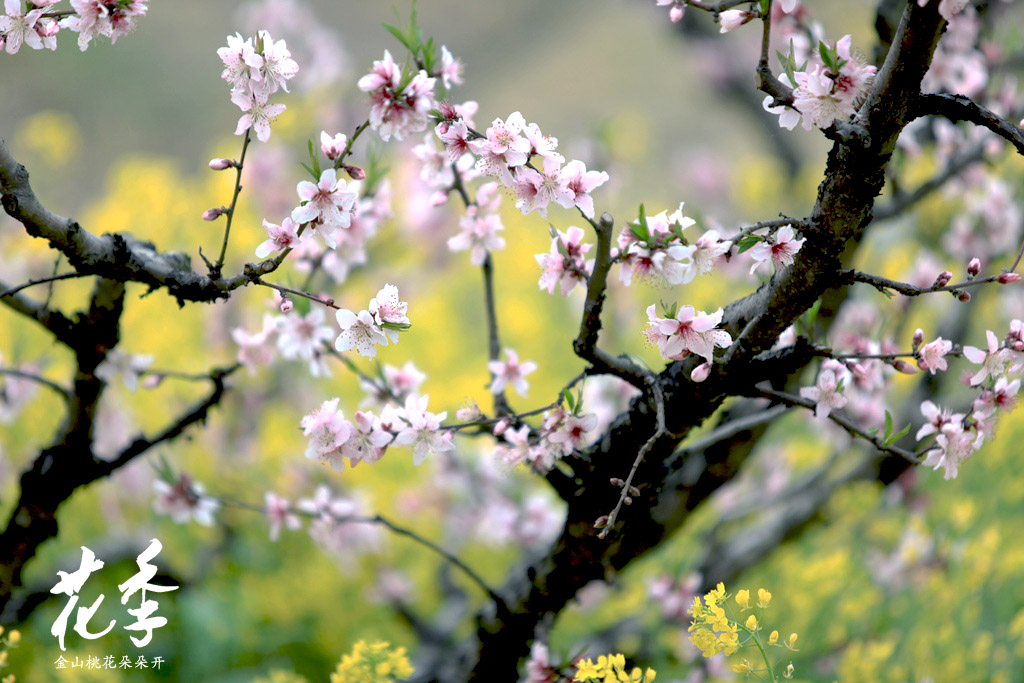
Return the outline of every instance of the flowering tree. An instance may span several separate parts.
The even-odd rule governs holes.
[[[297,360],[309,369],[308,387],[341,366],[358,377],[366,399],[356,407],[338,397],[306,403],[294,447],[339,476],[397,457],[437,467],[479,495],[461,511],[463,528],[479,523],[525,547],[503,583],[493,585],[454,551],[328,487],[294,502],[272,490],[246,501],[231,489],[205,487],[167,459],[158,461],[154,508],[179,520],[209,524],[224,506],[262,512],[273,539],[305,525],[321,545],[350,553],[383,528],[423,545],[481,590],[480,607],[427,617],[402,612],[419,636],[411,675],[403,657],[397,670],[412,680],[555,680],[629,674],[619,660],[558,659],[544,645],[553,622],[590,583],[608,580],[687,526],[715,493],[740,479],[774,423],[797,411],[826,433],[833,453],[812,471],[756,499],[756,508],[772,512],[736,535],[710,538],[693,563],[694,578],[652,587],[663,607],[732,579],[808,524],[842,486],[858,479],[895,483],[912,467],[933,468],[951,480],[994,436],[999,416],[1013,407],[1024,367],[1024,331],[1018,270],[1022,256],[1020,204],[1008,181],[1007,159],[1024,152],[1020,102],[1011,82],[997,79],[986,32],[1015,10],[1006,3],[924,0],[879,3],[875,59],[864,57],[850,36],[829,36],[799,0],[659,0],[675,23],[707,12],[723,33],[761,30],[760,54],[747,68],[779,126],[832,141],[815,203],[801,217],[779,216],[734,228],[689,216],[687,207],[614,219],[601,205],[610,174],[564,155],[557,140],[518,111],[476,124],[487,103],[460,102],[456,90],[466,76],[461,62],[417,27],[387,27],[404,52],[386,51],[357,82],[363,116],[349,134],[325,130],[309,142],[288,208],[262,218],[265,240],[245,243],[236,236],[244,180],[286,107],[280,100],[305,67],[271,26],[231,36],[217,54],[238,118],[238,158],[214,157],[208,167],[233,177],[231,196],[201,216],[224,229],[213,251],[168,252],[127,232],[108,232],[53,213],[31,188],[28,172],[0,140],[0,189],[4,210],[30,237],[44,240],[59,260],[52,276],[0,282],[0,301],[22,325],[40,325],[74,361],[67,376],[48,378],[39,364],[3,363],[0,410],[13,420],[40,384],[60,397],[66,417],[24,471],[0,541],[0,604],[7,619],[25,615],[17,595],[23,569],[58,531],[61,506],[80,490],[198,429],[232,390],[258,382],[266,366]],[[445,244],[482,273],[490,404],[447,410],[431,402],[426,377],[413,365],[386,365],[389,351],[422,328],[446,323],[417,316],[415,296],[383,278],[365,306],[345,286],[351,273],[389,255],[373,243],[391,216],[390,199],[417,192],[457,212]],[[555,395],[526,398],[546,359],[527,359],[502,344],[493,255],[506,247],[502,205],[511,204],[550,237],[550,250],[536,255],[538,286],[548,296],[582,299],[570,344],[582,370],[565,374]],[[186,309],[272,291],[274,311],[231,330],[238,358],[198,374],[163,369],[152,359],[122,350],[122,320],[135,284]],[[79,49],[123,38],[148,11],[145,0],[72,0],[67,10],[56,0],[6,0],[0,35],[6,52],[55,47],[67,32],[77,33]],[[920,250],[910,275],[892,280],[862,248],[869,235],[946,187],[964,197],[939,239],[958,272]],[[144,431],[112,450],[101,443],[100,409],[113,384],[151,392],[174,380],[207,385],[207,393],[153,431]],[[655,284],[633,333],[658,351],[656,364],[601,340],[605,304],[643,284]],[[389,180],[379,158],[359,145],[373,136],[416,159],[415,189]],[[698,647],[707,653],[723,630],[736,640],[741,627],[715,612],[726,596],[722,587],[696,612]],[[511,510],[496,472],[515,469],[562,500],[564,512],[537,496]],[[35,292],[58,281],[88,278],[93,283],[85,307],[67,311]],[[687,292],[701,279],[739,283],[748,293],[701,311]],[[934,175],[907,191],[903,177],[927,154],[939,161]],[[987,291],[1008,301],[997,322],[976,304]],[[941,297],[949,312],[923,318],[913,302]],[[346,672],[387,645],[372,646],[348,659]],[[949,371],[965,371],[962,383],[942,379]]]

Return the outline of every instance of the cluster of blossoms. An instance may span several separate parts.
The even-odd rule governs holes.
[[[703,358],[705,362],[697,367],[691,374],[691,378],[697,382],[705,380],[710,372],[715,348],[728,348],[732,343],[732,337],[727,331],[717,329],[724,314],[722,308],[711,314],[695,310],[693,306],[673,307],[666,312],[667,317],[661,318],[656,315],[656,308],[654,303],[647,308],[648,326],[645,335],[648,343],[657,347],[662,357],[667,360],[682,360],[692,353]]]
[[[338,310],[336,317],[342,330],[334,345],[340,353],[355,348],[360,355],[372,359],[376,354],[376,346],[385,346],[398,343],[399,332],[409,329],[411,325],[407,314],[408,303],[400,300],[397,286],[386,284],[369,303],[368,310],[362,310],[358,314],[346,309]]]
[[[278,353],[286,360],[305,361],[313,377],[330,376],[326,344],[335,337],[335,348],[343,352],[354,348],[362,355],[372,359],[376,354],[376,347],[397,343],[399,331],[409,329],[410,325],[407,315],[407,303],[399,300],[397,286],[386,284],[369,303],[368,309],[357,313],[344,309],[337,310],[336,318],[341,329],[339,334],[326,322],[323,308],[312,308],[304,314],[292,308],[292,301],[283,298],[280,308],[288,311],[281,315],[264,314],[262,328],[256,332],[249,332],[240,327],[232,330],[232,338],[238,346],[237,359],[252,375],[258,367],[268,365],[274,361]]]
[[[612,255],[621,263],[620,280],[628,287],[636,276],[656,285],[678,285],[690,283],[697,275],[710,273],[732,246],[731,242],[720,240],[718,232],[713,230],[707,232],[692,245],[688,243],[683,234],[686,229],[696,224],[695,220],[682,214],[683,203],[670,215],[665,211],[650,217],[646,216],[642,206],[638,221],[628,224],[621,232],[617,241],[617,248]]]
[[[922,83],[922,89],[927,92],[947,92],[961,94],[974,98],[982,95],[989,81],[988,67],[984,53],[978,49],[978,37],[982,23],[973,7],[966,12],[960,13],[966,4],[961,2],[956,10],[959,14],[946,16],[949,23],[936,49],[929,69]],[[944,0],[939,8],[951,4]]]
[[[5,14],[0,15],[0,49],[5,49],[8,54],[16,54],[24,44],[35,50],[44,49],[56,50],[58,33],[62,28],[78,33],[78,43],[80,50],[85,51],[94,37],[101,35],[111,38],[111,43],[134,30],[136,19],[148,13],[147,0],[70,0],[73,12],[59,11],[54,7],[62,0],[4,0]]]
[[[389,51],[385,50],[383,60],[375,61],[370,72],[358,80],[360,90],[369,93],[371,98],[370,123],[372,129],[378,132],[382,140],[386,141],[393,137],[400,141],[412,133],[424,131],[428,125],[429,112],[436,107],[434,88],[437,80],[421,69],[414,75],[403,75],[402,70],[395,62]]]
[[[342,411],[338,410],[340,399],[325,401],[320,408],[302,419],[301,424],[305,434],[310,440],[305,454],[307,458],[325,461],[337,472],[344,470],[344,458],[348,459],[350,466],[355,467],[359,462],[373,463],[382,458],[389,446],[413,446],[413,463],[419,467],[429,454],[454,450],[453,434],[442,429],[442,422],[447,416],[446,412],[432,413],[427,410],[429,395],[409,394],[405,400],[404,406],[396,407],[390,403],[385,405],[378,416],[372,412],[356,411],[354,423],[346,420]]]
[[[607,173],[587,170],[585,164],[578,160],[566,161],[564,156],[557,151],[558,139],[544,135],[536,123],[527,124],[521,112],[513,112],[505,120],[495,119],[482,137],[473,132],[456,108],[445,106],[440,109],[441,119],[435,130],[449,155],[471,154],[477,158],[476,167],[479,173],[497,178],[501,185],[512,190],[516,196],[516,206],[525,214],[535,211],[546,217],[548,204],[555,203],[565,208],[578,208],[587,218],[593,218],[595,211],[591,192],[609,180]]]
[[[557,288],[563,296],[569,295],[577,286],[586,282],[593,270],[594,259],[586,260],[585,256],[590,250],[592,245],[583,243],[584,232],[580,227],[572,226],[565,232],[552,230],[552,245],[549,253],[534,255],[543,270],[539,282],[540,289],[545,290],[552,295]]]
[[[532,429],[525,424],[513,429],[506,421],[499,422],[494,429],[495,436],[502,437],[507,443],[497,446],[496,457],[505,467],[511,468],[521,463],[526,463],[537,472],[548,472],[553,466],[555,461],[587,446],[592,440],[598,420],[596,413],[582,413],[582,401],[572,403],[569,410],[559,406],[545,413],[543,424],[535,437],[531,435]]]
[[[1014,377],[1024,372],[1024,323],[1020,320],[1013,320],[1002,345],[992,331],[986,331],[987,349],[965,346],[962,352],[968,361],[980,367],[976,372],[965,376],[965,383],[981,391],[968,413],[954,413],[927,400],[922,404],[921,411],[927,421],[916,434],[918,442],[934,435],[934,447],[928,451],[922,464],[944,470],[944,478],[948,480],[957,477],[959,465],[981,447],[985,440],[994,433],[998,411],[1009,411],[1014,407],[1022,380]],[[920,365],[944,371],[946,363],[942,356],[950,352],[949,343],[940,338],[919,349]]]
[[[257,34],[255,47],[252,38],[243,39],[240,34],[227,37],[227,46],[218,49],[218,54],[225,66],[221,78],[231,84],[231,101],[243,111],[234,134],[240,135],[251,128],[262,143],[270,138],[270,124],[287,108],[282,103],[269,103],[269,97],[281,89],[288,93],[287,82],[295,76],[299,68],[287,48],[284,40],[274,41],[266,30]]]
[[[767,96],[764,101],[765,109],[780,116],[780,126],[791,129],[801,122],[804,128],[809,130],[814,126],[824,129],[830,127],[836,120],[848,120],[855,112],[860,100],[867,91],[876,71],[873,65],[865,64],[862,58],[851,52],[852,37],[847,34],[833,45],[821,43],[817,54],[813,54],[800,70],[796,69],[794,54],[789,54],[785,73],[779,77],[784,84],[794,89],[792,106],[774,105],[772,96]]]

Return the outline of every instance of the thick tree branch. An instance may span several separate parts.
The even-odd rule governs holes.
[[[967,121],[985,128],[1011,143],[1020,154],[1024,155],[1024,130],[963,95],[953,94],[923,94],[914,100],[911,113],[914,118],[929,115],[941,116],[953,122]]]

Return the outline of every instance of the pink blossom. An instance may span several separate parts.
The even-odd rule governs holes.
[[[231,331],[232,338],[239,347],[237,361],[247,368],[250,375],[254,374],[257,367],[269,365],[274,359],[276,346],[274,337],[280,325],[271,315],[264,315],[263,328],[258,332],[250,334],[242,328],[236,328]]]
[[[291,219],[298,224],[316,222],[316,229],[329,248],[336,248],[337,242],[334,232],[335,228],[350,228],[352,215],[358,195],[349,189],[345,181],[337,178],[335,169],[329,168],[323,171],[317,184],[303,180],[296,186],[301,205],[292,210]]]
[[[329,464],[334,471],[341,472],[344,468],[343,452],[341,448],[349,439],[353,431],[352,425],[337,408],[341,399],[337,398],[324,402],[319,409],[303,417],[301,423],[304,433],[310,440],[305,453],[306,458],[320,460]]]
[[[266,142],[271,135],[270,124],[287,108],[283,103],[269,104],[265,94],[251,94],[238,90],[231,92],[231,100],[244,112],[237,124],[235,134],[240,135],[250,128],[255,131],[258,139],[262,142]]]
[[[573,203],[586,217],[593,218],[595,212],[593,200],[590,194],[593,190],[607,182],[609,177],[605,171],[587,171],[586,167],[582,161],[572,160],[562,169],[562,176],[567,184],[567,189],[572,193]]]
[[[692,218],[682,215],[683,203],[670,215],[665,211],[632,224],[623,229],[617,240],[618,251],[617,255],[622,264],[620,279],[626,285],[630,285],[634,276],[639,276],[657,285],[665,284],[674,285],[687,284],[695,278],[698,272],[694,265],[693,256],[698,247],[682,244],[682,232],[696,223]]]
[[[702,275],[710,273],[725,254],[731,250],[732,242],[722,240],[717,230],[709,230],[694,242],[695,249],[691,256],[698,272]]]
[[[401,418],[408,426],[400,430],[395,436],[393,444],[397,446],[413,445],[414,454],[413,461],[415,466],[419,466],[430,453],[453,451],[455,447],[450,430],[441,432],[441,422],[447,417],[447,412],[435,414],[427,411],[429,396],[410,395],[406,399],[404,408],[401,412]]]
[[[402,80],[401,70],[395,63],[389,51],[385,50],[383,61],[375,61],[371,72],[359,80],[358,87],[371,95],[370,124],[385,142],[392,137],[401,140],[410,134],[425,130],[428,122],[428,112],[435,107],[434,92],[435,80],[421,69],[399,93]]]
[[[408,393],[417,392],[426,378],[426,374],[418,370],[412,361],[408,361],[400,368],[395,368],[386,364],[383,369],[385,378],[392,392],[403,398]]]
[[[269,526],[269,539],[276,542],[279,538],[282,526],[294,531],[301,528],[301,522],[298,516],[293,513],[288,500],[272,492],[266,492],[264,512]]]
[[[376,323],[392,343],[397,344],[398,340],[399,330],[408,328],[410,323],[407,313],[408,303],[400,300],[397,286],[386,284],[378,291],[376,296],[369,303],[369,311]]]
[[[991,331],[986,331],[988,346],[988,352],[972,346],[965,346],[963,350],[964,355],[971,362],[982,366],[975,375],[971,376],[970,383],[974,387],[980,384],[988,377],[994,378],[1003,373],[1007,364],[1010,360],[1007,349],[1001,348],[995,334]]]
[[[493,360],[488,362],[488,368],[494,377],[491,383],[491,392],[497,395],[503,392],[508,385],[512,386],[520,396],[527,396],[529,384],[525,377],[534,372],[538,367],[536,363],[531,361],[520,362],[517,353],[512,349],[506,347],[505,352],[508,361]]]
[[[204,495],[205,490],[202,484],[193,480],[187,474],[182,474],[173,485],[161,479],[154,480],[153,489],[156,496],[153,502],[153,509],[156,514],[167,515],[176,523],[183,524],[192,520],[203,526],[212,526],[214,521],[213,514],[220,506],[219,502]]]
[[[257,257],[262,259],[267,257],[273,252],[297,247],[299,242],[298,235],[298,226],[289,218],[285,218],[280,226],[263,219],[263,227],[267,230],[268,239],[257,246],[255,253]]]
[[[545,159],[550,159],[561,164],[565,162],[564,156],[557,152],[558,142],[557,138],[544,134],[536,123],[530,123],[523,130],[523,134],[530,144],[530,149],[527,154],[530,156],[538,155]]]
[[[279,88],[288,93],[287,82],[295,76],[299,69],[297,63],[293,60],[284,40],[274,41],[267,31],[260,31],[259,35],[263,45],[261,64],[257,67],[259,76],[252,79],[252,86],[254,94],[263,94],[268,96],[276,92]]]
[[[6,53],[15,55],[20,49],[23,43],[34,49],[40,49],[44,47],[42,39],[36,30],[36,25],[44,10],[36,9],[24,13],[22,0],[4,0],[6,15],[0,15],[0,36],[4,38]]]
[[[552,201],[566,208],[574,207],[575,193],[568,188],[568,179],[564,177],[561,166],[562,162],[557,158],[549,156],[543,158],[542,170],[524,167],[517,168],[514,178],[513,188],[517,195],[516,207],[526,214],[536,210],[542,217],[547,217],[547,207]]]
[[[938,10],[941,16],[948,21],[952,20],[954,16],[962,11],[967,5],[970,0],[938,0]],[[918,5],[924,7],[931,0],[918,0]]]
[[[304,316],[296,314],[285,316],[279,326],[278,347],[282,356],[287,359],[300,359],[308,362],[311,374],[315,377],[331,374],[326,365],[326,356],[323,351],[325,345],[334,335],[332,328],[324,324],[324,315],[323,308],[313,308]]]
[[[1016,397],[1022,384],[1020,379],[1011,381],[1004,376],[998,379],[991,390],[985,388],[980,396],[974,403],[974,415],[980,418],[991,416],[998,410],[1008,411],[1012,410],[1016,403]]]
[[[514,181],[508,167],[518,167],[526,163],[531,146],[530,141],[521,135],[526,123],[519,111],[511,113],[505,121],[495,119],[485,133],[485,139],[471,142],[470,146],[479,157],[477,168],[482,174],[497,176],[505,186],[511,186]]]
[[[946,371],[948,367],[947,361],[943,357],[952,350],[952,342],[938,338],[922,347],[918,353],[919,357],[918,364],[921,369],[927,370],[933,375],[938,371]]]
[[[504,230],[499,213],[480,215],[476,206],[472,206],[467,209],[467,214],[460,219],[459,223],[461,230],[458,234],[447,241],[448,248],[453,251],[470,250],[471,263],[476,266],[481,266],[484,262],[488,253],[493,250],[506,248],[506,240],[496,233]]]
[[[728,332],[716,328],[721,322],[724,313],[722,308],[711,314],[695,310],[693,306],[682,306],[674,318],[660,318],[656,316],[654,303],[647,308],[647,314],[649,319],[647,335],[650,341],[657,346],[663,358],[675,360],[684,358],[690,353],[700,356],[711,364],[715,347],[726,348],[732,344],[732,339]]]
[[[804,387],[799,390],[801,396],[815,403],[815,416],[820,419],[826,419],[832,411],[844,407],[847,403],[847,399],[843,396],[834,369],[822,369],[818,376],[816,385],[811,387]]]
[[[345,149],[347,144],[347,137],[341,133],[331,136],[325,131],[321,131],[321,151],[330,161],[335,161],[341,156]]]
[[[393,435],[383,428],[382,421],[371,413],[358,411],[355,414],[355,429],[342,448],[344,456],[349,458],[351,467],[355,467],[359,462],[374,463],[382,457],[388,444],[392,441]]]
[[[751,274],[761,265],[770,261],[777,269],[793,265],[795,255],[799,252],[806,239],[796,239],[794,230],[788,225],[778,230],[773,238],[769,237],[757,244],[748,251],[755,262],[750,270]]]
[[[147,12],[147,0],[124,0],[114,3],[103,0],[69,0],[77,15],[64,20],[64,26],[79,34],[78,44],[81,51],[85,51],[94,36],[103,35],[110,38],[112,44],[116,43],[117,38],[125,35],[135,29],[135,20]]]
[[[463,66],[460,60],[454,58],[446,46],[442,45],[441,50],[441,76],[444,87],[450,90],[453,85],[461,85],[463,82]]]
[[[221,78],[231,84],[233,89],[248,95],[250,81],[254,78],[260,78],[258,69],[262,66],[263,60],[262,56],[254,50],[251,38],[243,39],[241,35],[236,32],[235,36],[227,36],[227,46],[219,48],[217,52],[225,67],[221,74]]]
[[[465,121],[459,120],[448,123],[444,121],[435,128],[435,133],[444,144],[447,163],[455,163],[465,155],[472,152],[469,129]]]
[[[584,256],[592,246],[580,243],[585,233],[580,227],[572,226],[564,233],[558,231],[553,239],[550,253],[534,255],[543,270],[539,283],[540,289],[546,289],[551,295],[558,286],[562,295],[567,296],[579,284],[587,280],[594,261],[585,261]]]
[[[583,449],[587,444],[590,433],[594,431],[597,424],[597,416],[591,413],[580,415],[567,415],[560,425],[546,436],[547,441],[560,446],[564,455],[570,455],[573,451]]]
[[[525,424],[517,428],[506,428],[501,434],[508,445],[500,445],[496,448],[495,455],[504,466],[510,468],[524,462],[533,462],[537,459],[538,448],[530,443],[530,426]]]
[[[984,437],[980,434],[973,434],[965,429],[961,423],[951,423],[943,426],[942,430],[936,437],[936,448],[929,451],[921,465],[931,466],[935,469],[944,468],[944,479],[949,480],[957,477],[959,465],[974,453],[982,444]]]
[[[145,355],[136,355],[125,353],[118,349],[114,349],[108,353],[104,359],[94,371],[95,376],[108,384],[120,377],[125,387],[133,393],[137,390],[139,379],[143,373],[153,362],[153,356]]]
[[[388,338],[369,311],[364,310],[356,314],[346,309],[337,310],[336,315],[341,331],[335,342],[336,349],[341,353],[355,348],[360,355],[370,359],[376,356],[376,346],[388,346]]]

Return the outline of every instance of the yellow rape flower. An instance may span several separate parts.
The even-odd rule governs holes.
[[[746,609],[749,607],[749,590],[741,590],[736,593],[735,600],[736,602],[741,608]]]
[[[756,616],[752,614],[748,618],[745,624],[745,626],[747,629],[752,631],[757,630],[758,626]]]
[[[786,647],[791,650],[795,650],[795,644],[798,638],[798,634],[794,633],[791,633],[788,639],[785,644]]]
[[[777,630],[774,630],[770,633],[768,641],[768,645],[773,645],[777,643],[779,635]]]
[[[758,605],[763,608],[769,607],[769,605],[773,594],[762,588],[758,588]]]

